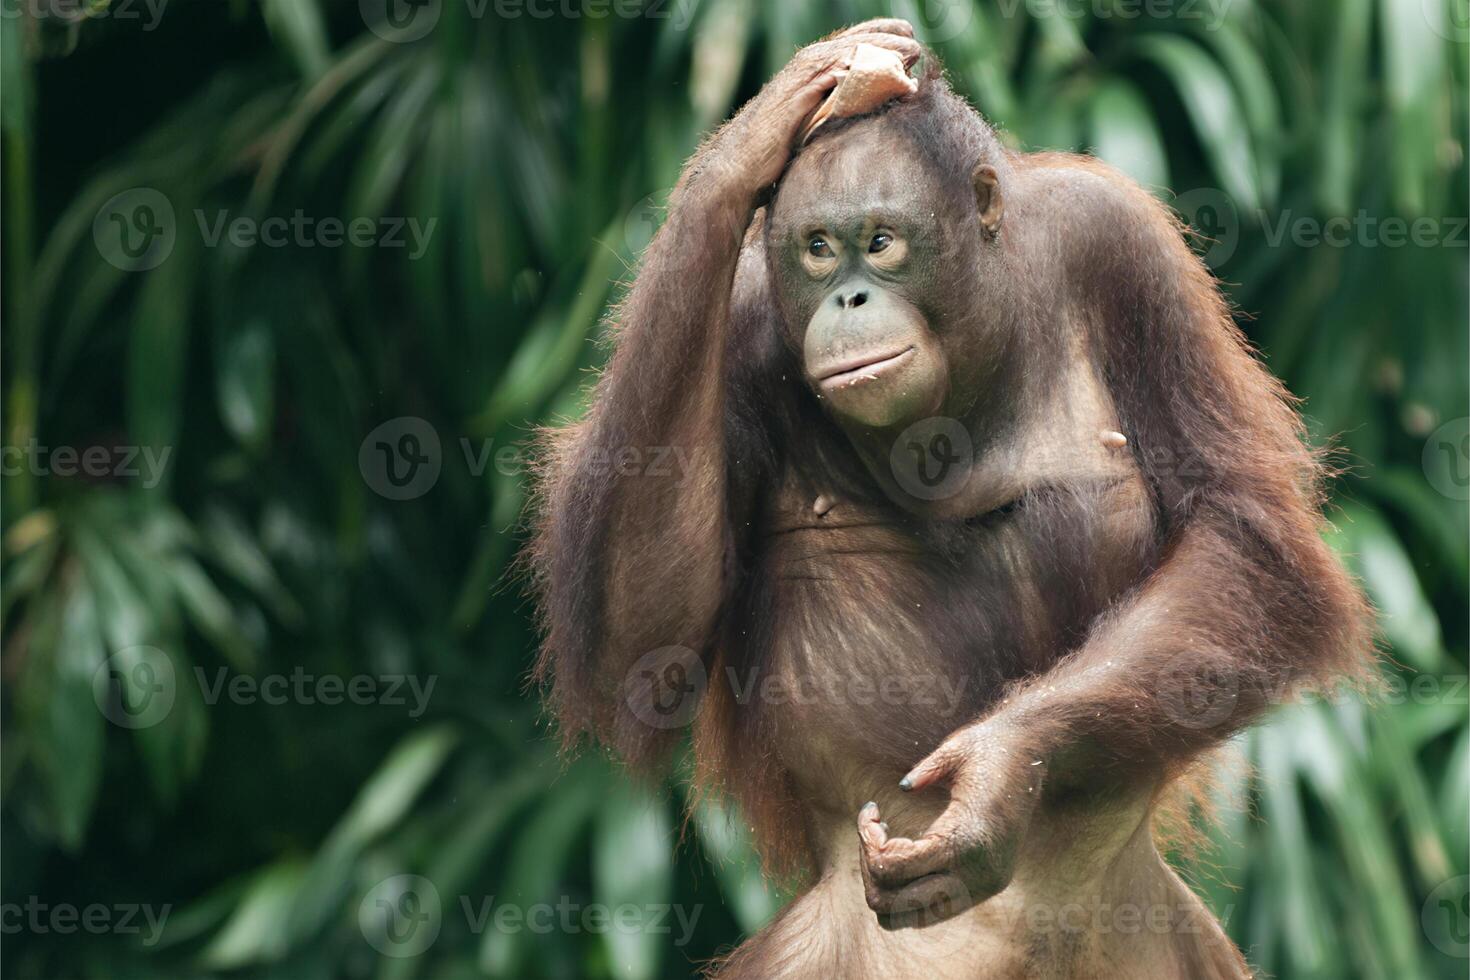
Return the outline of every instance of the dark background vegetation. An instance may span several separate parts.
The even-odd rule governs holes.
[[[1022,147],[1091,149],[1121,166],[1184,211],[1269,365],[1303,396],[1315,439],[1335,438],[1350,469],[1334,484],[1333,538],[1381,609],[1388,682],[1374,711],[1354,697],[1282,707],[1238,742],[1244,765],[1221,780],[1228,806],[1192,876],[1257,966],[1281,978],[1464,976],[1470,771],[1466,698],[1467,488],[1466,7],[1463,0],[1221,0],[1169,3],[697,0],[625,16],[503,16],[470,0],[444,0],[435,28],[411,43],[368,31],[357,0],[172,0],[155,20],[141,2],[3,0],[4,412],[3,578],[3,973],[6,977],[678,977],[767,918],[782,898],[763,887],[739,824],[707,804],[680,834],[681,779],[656,794],[634,788],[596,753],[563,766],[523,682],[535,642],[525,601],[504,576],[518,546],[525,473],[507,455],[476,472],[479,454],[520,444],[533,424],[576,413],[606,309],[626,284],[683,158],[803,42],[877,13],[909,16],[945,59],[955,84]],[[193,215],[292,216],[438,219],[424,256],[384,247],[208,247]],[[666,903],[700,911],[694,935],[474,929],[460,898],[479,903]],[[215,679],[290,677],[297,668],[312,678],[409,676],[436,683],[426,706],[211,698]],[[364,476],[358,452],[374,427],[405,415],[427,420],[441,439],[439,480],[415,500],[388,500]],[[157,190],[176,213],[174,250],[152,271],[120,271],[94,236],[94,220],[121,191]],[[441,901],[438,940],[418,957],[382,956],[368,940],[373,905],[408,874],[428,879]],[[170,449],[162,481],[16,463],[30,441],[46,446]],[[168,907],[160,941],[119,928],[65,930],[24,908]],[[108,720],[108,693],[138,710],[161,673],[172,676],[172,708],[142,728]],[[1384,219],[1432,219],[1420,244],[1391,243]],[[1314,242],[1310,230],[1335,217],[1343,240]]]

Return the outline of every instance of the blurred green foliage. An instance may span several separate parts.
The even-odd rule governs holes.
[[[873,14],[908,16],[944,59],[956,84],[1021,147],[1094,150],[1184,211],[1271,367],[1303,397],[1315,436],[1341,446],[1333,537],[1383,612],[1386,685],[1376,711],[1351,698],[1281,708],[1239,743],[1252,766],[1230,770],[1215,848],[1189,872],[1257,966],[1278,977],[1463,977],[1470,740],[1466,703],[1467,513],[1466,9],[1463,0],[1246,0],[1174,3],[707,0],[604,6],[579,2],[538,9],[455,0],[398,8],[400,28],[363,20],[373,3],[302,0],[49,3],[3,0],[4,362],[4,975],[14,977],[676,977],[768,918],[781,899],[761,882],[739,823],[708,802],[681,834],[682,780],[657,793],[634,787],[599,756],[560,763],[523,679],[534,644],[524,600],[506,579],[525,491],[515,448],[537,422],[576,413],[604,311],[625,284],[685,156],[802,43]],[[215,220],[297,215],[436,221],[421,257],[408,248],[210,243]],[[473,914],[492,895],[497,903],[665,903],[700,912],[690,932],[498,929]],[[365,479],[358,452],[375,426],[403,415],[427,419],[442,443],[438,483],[416,500],[388,500]],[[176,234],[166,261],[138,272],[104,243],[116,195],[142,187],[164,196]],[[372,945],[377,901],[402,904],[401,874],[424,876],[442,901],[436,941],[417,958],[382,955]],[[219,685],[293,676],[374,679],[375,701],[242,697]],[[163,930],[62,929],[46,910],[97,904],[169,910]],[[89,476],[56,449],[104,447],[108,464]],[[1387,219],[1430,221],[1419,242],[1390,242]],[[375,679],[406,675],[434,688],[420,701]],[[154,474],[122,446],[169,454]],[[142,721],[163,688],[172,702]]]

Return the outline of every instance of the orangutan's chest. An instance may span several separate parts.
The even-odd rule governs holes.
[[[820,515],[809,503],[792,502],[766,541],[757,572],[765,636],[748,638],[747,655],[726,664],[738,709],[762,713],[761,730],[782,733],[772,744],[788,746],[809,765],[906,768],[955,729],[986,712],[1009,682],[1044,669],[1078,642],[1094,618],[1143,572],[1152,517],[1140,487],[1127,482],[1029,496],[1013,507],[958,526],[942,541],[926,537],[889,513],[840,501]]]

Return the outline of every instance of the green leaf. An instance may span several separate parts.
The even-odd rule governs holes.
[[[1213,30],[1206,29],[1196,35],[1212,49],[1227,72],[1240,100],[1258,167],[1263,203],[1274,204],[1279,192],[1281,179],[1280,157],[1283,147],[1280,106],[1277,93],[1272,86],[1270,73],[1262,57],[1239,27],[1226,20]]]
[[[1115,79],[1104,83],[1093,96],[1089,106],[1090,110],[1091,141],[1096,155],[1115,166],[1146,187],[1157,192],[1168,184],[1168,167],[1161,137],[1149,107],[1135,87],[1127,81]]]
[[[1396,976],[1418,976],[1423,974],[1416,917],[1409,913],[1413,906],[1404,880],[1393,858],[1394,848],[1380,813],[1372,806],[1375,795],[1359,763],[1348,748],[1342,731],[1324,705],[1303,706],[1293,745],[1297,765],[1334,820],[1332,826],[1353,890],[1362,897],[1366,918],[1372,927],[1372,943]]]
[[[1398,208],[1410,215],[1423,215],[1429,202],[1427,184],[1437,171],[1440,146],[1450,135],[1447,130],[1448,105],[1443,100],[1447,85],[1444,41],[1435,31],[1429,5],[1419,0],[1383,0],[1378,7],[1383,49],[1387,101],[1395,123],[1390,144],[1394,169],[1394,195]],[[1454,14],[1443,13],[1443,23],[1454,23]]]
[[[609,248],[598,248],[593,251],[587,268],[578,283],[571,306],[566,310],[553,309],[531,326],[474,426],[477,431],[494,433],[512,419],[532,414],[569,373],[597,321],[607,295],[607,283],[614,266],[616,254]],[[607,241],[622,230],[614,224],[603,233],[602,240]]]
[[[1258,172],[1249,138],[1249,130],[1235,92],[1220,65],[1195,43],[1182,37],[1154,33],[1143,36],[1133,43],[1137,53],[1158,65],[1172,81],[1193,123],[1197,135],[1223,188],[1243,210],[1254,212],[1261,207],[1262,198]]]
[[[710,863],[714,870],[725,898],[742,930],[748,934],[754,933],[773,917],[784,902],[762,875],[760,862],[747,831],[738,821],[738,815],[709,797],[699,799],[694,811],[695,828]]]
[[[1374,760],[1382,774],[1383,781],[1395,791],[1397,805],[1406,826],[1410,853],[1419,876],[1419,884],[1426,892],[1452,875],[1450,860],[1427,782],[1416,758],[1401,719],[1422,706],[1410,700],[1402,704],[1384,707],[1372,713]]]
[[[670,900],[673,884],[673,830],[665,804],[627,783],[620,783],[600,808],[592,843],[592,873],[597,901],[615,912],[626,905],[646,909],[665,906]],[[615,975],[623,980],[647,980],[657,976],[668,936],[645,928],[631,930],[612,928],[603,934]],[[674,924],[678,916],[669,913],[664,920]]]
[[[1464,868],[1470,851],[1466,835],[1461,832],[1470,822],[1470,726],[1462,726],[1446,764],[1443,781],[1438,794],[1439,807],[1443,826],[1452,829],[1447,839],[1452,852],[1452,860],[1456,868]]]
[[[177,454],[177,440],[183,421],[184,370],[191,327],[191,310],[199,239],[186,228],[180,228],[172,255],[156,268],[140,275],[146,276],[134,313],[128,354],[127,417],[136,443],[159,452],[170,447]],[[172,470],[166,471],[161,491],[172,482]]]
[[[438,774],[459,738],[452,728],[438,727],[414,733],[401,742],[359,792],[355,802],[332,832],[307,869],[293,897],[288,932],[288,943],[296,944],[312,935],[325,924],[350,887],[354,866],[363,849],[403,819],[426,785]]]
[[[4,52],[0,64],[0,121],[8,138],[25,141],[28,137],[30,118],[33,107],[33,93],[31,83],[31,62],[25,52],[25,36],[26,21],[18,16],[7,15],[0,24],[0,51]]]
[[[1355,183],[1362,163],[1363,101],[1367,96],[1372,5],[1371,0],[1342,0],[1328,28],[1330,32],[1322,83],[1322,104],[1318,112],[1321,134],[1317,147],[1316,188],[1320,206],[1329,214],[1347,214],[1355,195]]]
[[[411,734],[398,745],[360,792],[353,806],[338,829],[340,835],[357,843],[364,844],[399,821],[422,789],[439,771],[459,737],[452,728],[440,726]]]
[[[263,0],[264,19],[271,32],[292,55],[302,76],[313,80],[327,69],[330,59],[326,31],[318,0]]]
[[[167,806],[176,800],[183,781],[194,775],[203,755],[207,731],[201,692],[184,676],[187,662],[178,650],[177,619],[171,607],[163,608],[145,584],[135,581],[113,551],[133,549],[137,543],[122,535],[113,536],[111,549],[87,526],[77,526],[72,535],[96,597],[110,656],[109,665],[128,705],[144,706],[160,695],[169,698],[167,710],[159,717],[141,716],[132,733],[157,796]]]
[[[217,650],[233,663],[237,669],[247,673],[254,669],[256,657],[255,649],[238,628],[234,614],[227,600],[195,561],[186,557],[177,557],[166,562],[169,581],[176,592],[188,617]]]
[[[200,954],[199,960],[204,969],[229,970],[256,963],[266,963],[279,959],[285,951],[295,896],[304,875],[304,867],[297,859],[282,859],[260,871],[247,886],[242,899],[218,934]]]
[[[201,520],[200,532],[207,549],[206,554],[238,581],[245,585],[270,604],[275,613],[289,625],[299,625],[304,616],[300,603],[284,586],[256,537],[235,515],[220,508],[210,508]]]
[[[1424,595],[1413,566],[1399,541],[1377,513],[1364,506],[1346,506],[1338,521],[1334,540],[1352,567],[1361,577],[1379,612],[1379,626],[1393,644],[1394,653],[1419,670],[1435,674],[1445,668],[1439,622],[1433,608]]]
[[[1292,755],[1300,724],[1299,711],[1287,711],[1256,734],[1257,763],[1260,769],[1262,814],[1267,832],[1268,858],[1260,863],[1268,884],[1265,891],[1282,917],[1280,927],[1290,939],[1285,951],[1294,968],[1309,976],[1331,976],[1342,968],[1328,909],[1308,849],[1300,845],[1310,839]]]
[[[104,719],[93,687],[105,656],[95,597],[85,583],[75,582],[65,599],[55,648],[39,651],[42,658],[36,667],[51,672],[39,722],[36,726],[35,757],[48,787],[57,838],[67,849],[78,849],[83,841],[96,801],[102,770]]]
[[[517,905],[522,911],[552,898],[564,869],[572,857],[573,844],[586,830],[596,807],[605,794],[607,777],[606,772],[587,763],[570,769],[560,782],[561,790],[549,796],[531,817],[511,850],[511,862],[503,878],[501,891],[495,900],[501,905]],[[493,977],[523,977],[530,938],[525,930],[502,930],[490,926],[482,938],[477,961],[479,969]]]
[[[224,338],[217,356],[217,394],[221,415],[226,427],[240,442],[253,451],[260,451],[269,441],[273,417],[275,347],[269,324],[260,318],[253,318],[241,324]]]

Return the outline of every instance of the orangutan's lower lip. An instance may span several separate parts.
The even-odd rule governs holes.
[[[890,370],[905,361],[916,350],[912,345],[900,351],[874,356],[865,356],[854,361],[847,362],[820,378],[820,386],[824,389],[848,386],[866,380],[877,380],[881,373]]]

